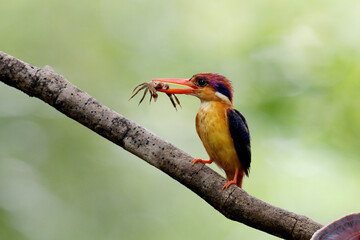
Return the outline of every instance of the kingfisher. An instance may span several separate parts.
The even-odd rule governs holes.
[[[249,175],[251,159],[250,134],[247,123],[243,115],[233,107],[233,88],[229,80],[225,77],[216,73],[200,73],[193,76],[189,79],[151,79],[151,81],[180,85],[190,87],[182,89],[157,89],[157,91],[163,92],[169,94],[184,94],[194,96],[200,99],[201,103],[199,110],[196,116],[196,130],[209,156],[209,160],[197,159],[193,159],[192,164],[193,165],[199,162],[205,164],[210,164],[214,161],[225,172],[228,182],[223,186],[222,190],[227,189],[230,185],[234,184],[242,188],[244,177]]]

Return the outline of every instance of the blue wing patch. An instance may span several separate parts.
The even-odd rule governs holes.
[[[250,170],[251,156],[250,135],[248,127],[245,119],[243,115],[238,111],[234,109],[229,108],[227,111],[227,115],[229,128],[231,136],[233,140],[236,151],[241,164],[244,169],[246,175],[248,176]]]

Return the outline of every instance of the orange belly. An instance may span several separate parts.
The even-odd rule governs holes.
[[[220,167],[224,170],[229,180],[233,178],[236,170],[237,169],[241,171],[242,167],[238,158],[234,145],[233,140],[230,133],[226,113],[227,105],[220,102],[212,101],[210,102],[202,102],[198,113],[196,117],[196,129],[199,136],[211,160],[212,160]]]

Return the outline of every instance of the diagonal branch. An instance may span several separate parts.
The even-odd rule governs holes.
[[[62,76],[54,72],[51,67],[38,68],[15,58],[0,51],[0,80],[6,84],[16,88],[33,97],[37,97],[71,118],[144,160],[167,174],[191,190],[228,218],[245,224],[249,226],[285,239],[310,239],[314,232],[323,226],[307,217],[278,208],[251,196],[242,189],[232,185],[225,191],[221,191],[222,186],[226,183],[225,179],[209,168],[201,164],[191,165],[192,157],[186,153],[140,126],[105,106],[92,97],[69,82]]]

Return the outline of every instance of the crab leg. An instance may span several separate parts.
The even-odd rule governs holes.
[[[143,89],[148,87],[149,86],[145,85],[145,83],[138,85],[133,91],[133,93],[136,89],[142,85],[144,85],[136,91],[130,98],[129,100],[130,100],[137,94],[142,90],[143,90]]]
[[[178,105],[182,108],[182,107],[179,100],[175,94],[173,94],[174,97]]]
[[[146,88],[142,97],[138,105],[140,105],[144,99],[146,95],[149,90],[150,89]]]

